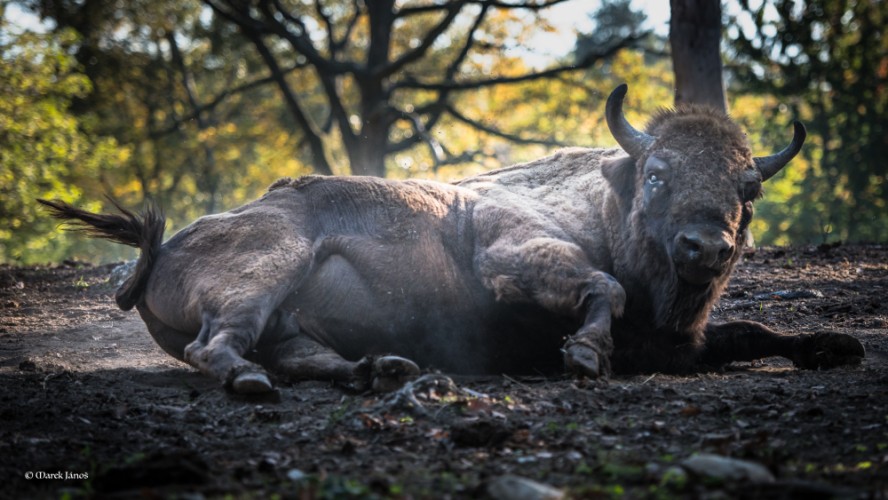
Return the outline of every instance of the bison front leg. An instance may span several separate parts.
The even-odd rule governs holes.
[[[579,247],[573,243],[549,237],[531,238],[522,244],[500,243],[492,247],[484,254],[479,267],[486,286],[495,292],[497,300],[511,302],[533,301],[551,312],[561,315],[584,318],[581,328],[567,339],[564,348],[565,367],[575,374],[593,378],[610,375],[610,356],[613,350],[611,331],[612,318],[622,316],[626,298],[624,289],[613,276],[592,267]]]
[[[792,360],[797,367],[808,369],[825,369],[845,365],[859,364],[865,356],[865,351],[861,343],[849,335],[831,332],[824,332],[802,335],[781,335],[759,323],[748,321],[739,321],[722,324],[707,324],[705,344],[700,357],[701,362],[705,367],[717,368],[734,361],[748,361],[773,356],[779,356]]]
[[[613,351],[613,342],[611,334],[612,317],[622,317],[625,300],[625,292],[615,278],[604,272],[596,272],[584,290],[582,296],[585,318],[584,323],[577,333],[569,337],[565,344],[564,353],[565,366],[570,372],[592,378],[609,375],[611,371],[611,355]]]

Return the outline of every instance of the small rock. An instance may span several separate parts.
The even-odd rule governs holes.
[[[294,482],[299,482],[304,480],[308,478],[308,475],[300,469],[295,469],[295,468],[290,470],[286,473],[286,477],[290,480]]]
[[[565,497],[564,492],[551,486],[518,476],[510,475],[502,475],[490,481],[487,486],[487,492],[494,500],[559,500]]]
[[[565,454],[565,458],[566,458],[571,461],[576,462],[583,459],[583,455],[581,453],[574,450],[571,450]]]
[[[682,461],[680,465],[693,475],[725,481],[748,481],[754,483],[773,483],[775,479],[771,472],[763,465],[753,462],[712,454],[701,453]]]
[[[37,367],[36,363],[29,359],[21,361],[18,367],[20,371],[24,371],[31,372],[36,371]]]

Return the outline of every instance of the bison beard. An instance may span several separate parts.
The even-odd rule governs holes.
[[[73,221],[89,234],[142,249],[135,273],[118,291],[118,304],[125,309],[135,306],[158,344],[169,354],[198,368],[238,393],[271,391],[272,378],[349,380],[380,390],[389,390],[428,367],[459,373],[552,373],[566,369],[580,376],[603,377],[613,372],[686,372],[715,369],[729,362],[775,355],[787,357],[804,369],[859,363],[865,353],[859,341],[842,334],[780,335],[753,321],[710,325],[709,312],[726,286],[762,184],[786,165],[801,149],[806,133],[798,122],[791,145],[773,156],[753,158],[741,129],[722,112],[691,106],[660,112],[642,133],[624,119],[621,104],[628,88],[622,84],[607,99],[607,126],[622,149],[565,149],[549,157],[451,183],[314,176],[276,181],[260,199],[225,213],[202,217],[163,243],[163,216],[154,208],[138,215],[121,209],[122,215],[95,215],[58,201],[40,201],[58,218]]]

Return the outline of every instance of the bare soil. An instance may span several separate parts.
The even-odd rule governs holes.
[[[320,381],[282,386],[272,396],[254,400],[231,396],[214,382],[164,354],[151,340],[136,313],[117,310],[108,276],[112,267],[70,263],[56,267],[0,269],[0,498],[152,497],[429,498],[564,494],[576,498],[639,497],[860,498],[888,496],[888,246],[841,246],[816,248],[764,249],[745,257],[714,315],[716,320],[753,319],[786,333],[843,332],[857,337],[868,351],[862,366],[805,372],[778,358],[733,365],[723,372],[681,377],[658,374],[593,382],[570,379],[492,377],[471,379],[430,376],[394,395],[359,393]],[[775,479],[752,480],[732,461],[726,476],[690,468],[686,459],[700,453],[736,458],[762,465]],[[546,490],[518,480],[502,483],[503,475],[520,476],[558,489]]]

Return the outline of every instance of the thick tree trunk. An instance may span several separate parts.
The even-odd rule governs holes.
[[[366,3],[370,25],[370,41],[365,64],[366,72],[357,78],[361,96],[360,111],[361,123],[358,129],[353,145],[345,144],[349,151],[352,174],[386,177],[385,159],[388,153],[388,133],[392,123],[385,118],[388,104],[381,70],[391,64],[391,49],[393,26],[395,19],[394,0],[377,0]]]
[[[352,174],[382,177],[386,177],[386,159],[388,151],[388,132],[390,125],[384,123],[379,118],[371,116],[366,118],[355,138],[346,144]]]
[[[675,104],[686,103],[705,104],[724,111],[727,111],[722,73],[722,67],[719,47],[721,35],[721,6],[719,0],[670,0],[671,7],[670,40],[675,78]]]
[[[386,177],[386,169],[385,164],[386,150],[384,142],[367,140],[362,140],[357,150],[360,154],[350,156],[351,171],[352,175],[360,175],[382,177]]]

